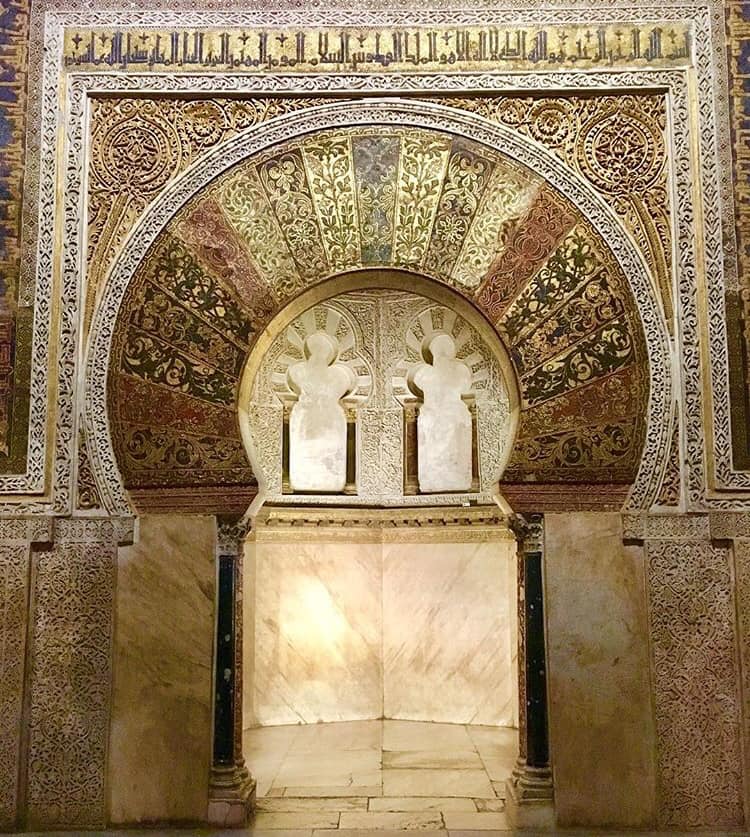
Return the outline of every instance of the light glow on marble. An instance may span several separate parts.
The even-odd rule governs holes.
[[[248,550],[246,571],[255,577],[254,623],[246,635],[255,637],[254,660],[246,662],[246,670],[254,672],[252,715],[246,723],[279,724],[387,718],[510,726],[516,721],[516,656],[514,652],[515,590],[515,543],[502,538],[468,543],[364,543],[336,541],[332,531],[331,542],[259,541]]]
[[[264,724],[314,723],[321,721],[361,720],[380,717],[382,713],[381,618],[381,572],[379,546],[369,544],[353,551],[349,544],[274,543],[256,543],[248,549],[247,559],[255,568],[256,587],[254,616],[255,642],[253,697],[253,712],[249,722]]]
[[[290,579],[282,579],[282,590],[279,617],[279,631],[288,641],[281,647],[282,653],[295,653],[307,658],[330,657],[342,663],[343,647],[348,627],[347,621],[334,602],[328,589],[315,577],[300,576]]]

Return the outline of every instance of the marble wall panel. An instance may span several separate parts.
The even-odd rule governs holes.
[[[318,536],[313,544],[306,539],[254,543],[247,556],[254,562],[256,576],[254,722],[262,724],[308,723],[378,718],[382,716],[381,613],[382,564],[379,543],[324,542]]]
[[[187,822],[205,819],[212,738],[212,667],[215,599],[215,522],[211,516],[141,516],[137,544],[119,551],[113,701],[109,764],[110,818],[113,824],[149,823],[167,820]]]
[[[623,546],[620,514],[580,513],[545,515],[545,600],[547,611],[548,669],[551,755],[554,772],[556,808],[559,826],[605,826],[643,828],[653,825],[655,817],[655,737],[649,685],[648,636],[642,549]]]
[[[740,735],[740,709],[733,583],[729,549],[702,540],[664,541],[646,541],[647,577],[658,770],[658,824],[663,828],[681,829],[705,827],[727,829],[744,826],[743,774]]]
[[[512,725],[515,719],[512,626],[515,616],[515,549],[515,542],[506,539],[481,542],[421,543],[385,542],[383,549],[383,644],[385,717],[442,722]]]
[[[254,695],[255,673],[255,640],[256,572],[255,545],[251,542],[246,542],[243,547],[242,582],[242,625],[243,636],[242,659],[243,664],[242,705],[243,727],[247,727],[256,723],[254,711],[255,701]]]
[[[29,547],[25,544],[0,544],[0,830],[11,830],[15,824],[17,816],[19,762],[27,624],[29,561]]]
[[[30,681],[28,765],[27,778],[27,825],[33,830],[102,828],[106,820],[106,764],[110,710],[112,633],[116,546],[109,531],[105,540],[97,540],[97,523],[92,524],[90,533],[75,521],[63,521],[68,534],[57,539],[53,548],[37,554],[34,599],[33,632]]]
[[[504,529],[473,531],[465,538],[440,526],[417,531],[318,526],[287,533],[259,527],[247,545],[245,575],[256,589],[253,603],[246,597],[243,610],[255,633],[254,648],[245,647],[245,671],[255,670],[252,698],[244,694],[244,726],[388,717],[419,720],[510,725],[517,723],[515,623],[516,615],[515,542]]]

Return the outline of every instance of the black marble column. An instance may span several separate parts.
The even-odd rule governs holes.
[[[525,588],[524,593],[525,629],[526,734],[526,762],[530,767],[544,768],[549,766],[548,724],[544,612],[542,570],[542,557],[541,544],[534,543],[532,549],[523,551]]]
[[[543,575],[543,515],[529,514],[523,517],[518,516],[510,523],[518,540],[519,617],[519,697],[523,702],[519,714],[519,759],[507,786],[506,808],[509,822],[513,827],[546,829],[554,827],[553,786],[549,758]]]
[[[242,749],[242,557],[247,529],[243,522],[233,518],[217,517],[217,573],[214,717],[213,742],[213,760],[209,792],[208,821],[213,825],[243,827],[248,823],[255,800],[255,782],[245,765]]]
[[[236,557],[232,555],[218,555],[216,642],[214,730],[213,751],[213,766],[226,766],[234,764],[235,752],[234,741],[235,701],[241,697],[236,694],[235,677],[235,572]]]

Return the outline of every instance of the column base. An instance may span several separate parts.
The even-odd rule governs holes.
[[[508,823],[512,829],[551,830],[555,828],[555,816],[552,777],[550,768],[534,768],[520,764],[506,782],[506,795],[505,812]]]
[[[243,763],[239,765],[212,768],[209,789],[209,797],[207,815],[207,823],[213,826],[229,828],[244,828],[248,826],[254,811],[256,795],[256,782]]]

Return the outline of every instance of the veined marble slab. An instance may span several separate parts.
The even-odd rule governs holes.
[[[109,753],[110,816],[113,823],[133,824],[169,820],[200,820],[205,818],[212,732],[212,669],[215,586],[215,523],[212,517],[157,515],[140,517],[140,536],[137,544],[119,550],[117,587],[112,714]]]
[[[327,541],[324,527],[316,527],[314,543],[299,538],[260,540],[248,545],[245,575],[252,580],[245,603],[248,644],[245,655],[246,693],[252,691],[252,703],[245,699],[245,723],[267,725],[364,720],[382,718],[463,724],[513,725],[517,718],[515,543],[499,535],[497,540],[441,543],[431,536],[425,543],[361,540],[359,532],[351,532],[351,543],[344,540],[339,526]],[[306,732],[312,750],[340,744],[346,728],[328,732]],[[348,749],[379,748],[378,728],[373,727],[365,742],[359,734],[345,744]],[[409,747],[384,745],[385,749],[436,750],[443,743],[421,739]],[[396,734],[386,726],[385,737]]]
[[[289,543],[257,543],[249,551],[250,559],[255,561],[256,582],[254,716],[259,724],[281,724],[373,719],[382,717],[381,610],[382,565],[379,544],[320,543],[310,544],[298,541]]]
[[[512,725],[514,718],[513,680],[516,676],[513,657],[511,625],[515,617],[515,588],[510,589],[508,565],[515,562],[513,543],[503,541],[495,543],[406,544],[390,543],[384,545],[383,602],[384,709],[386,717],[457,723]]]

